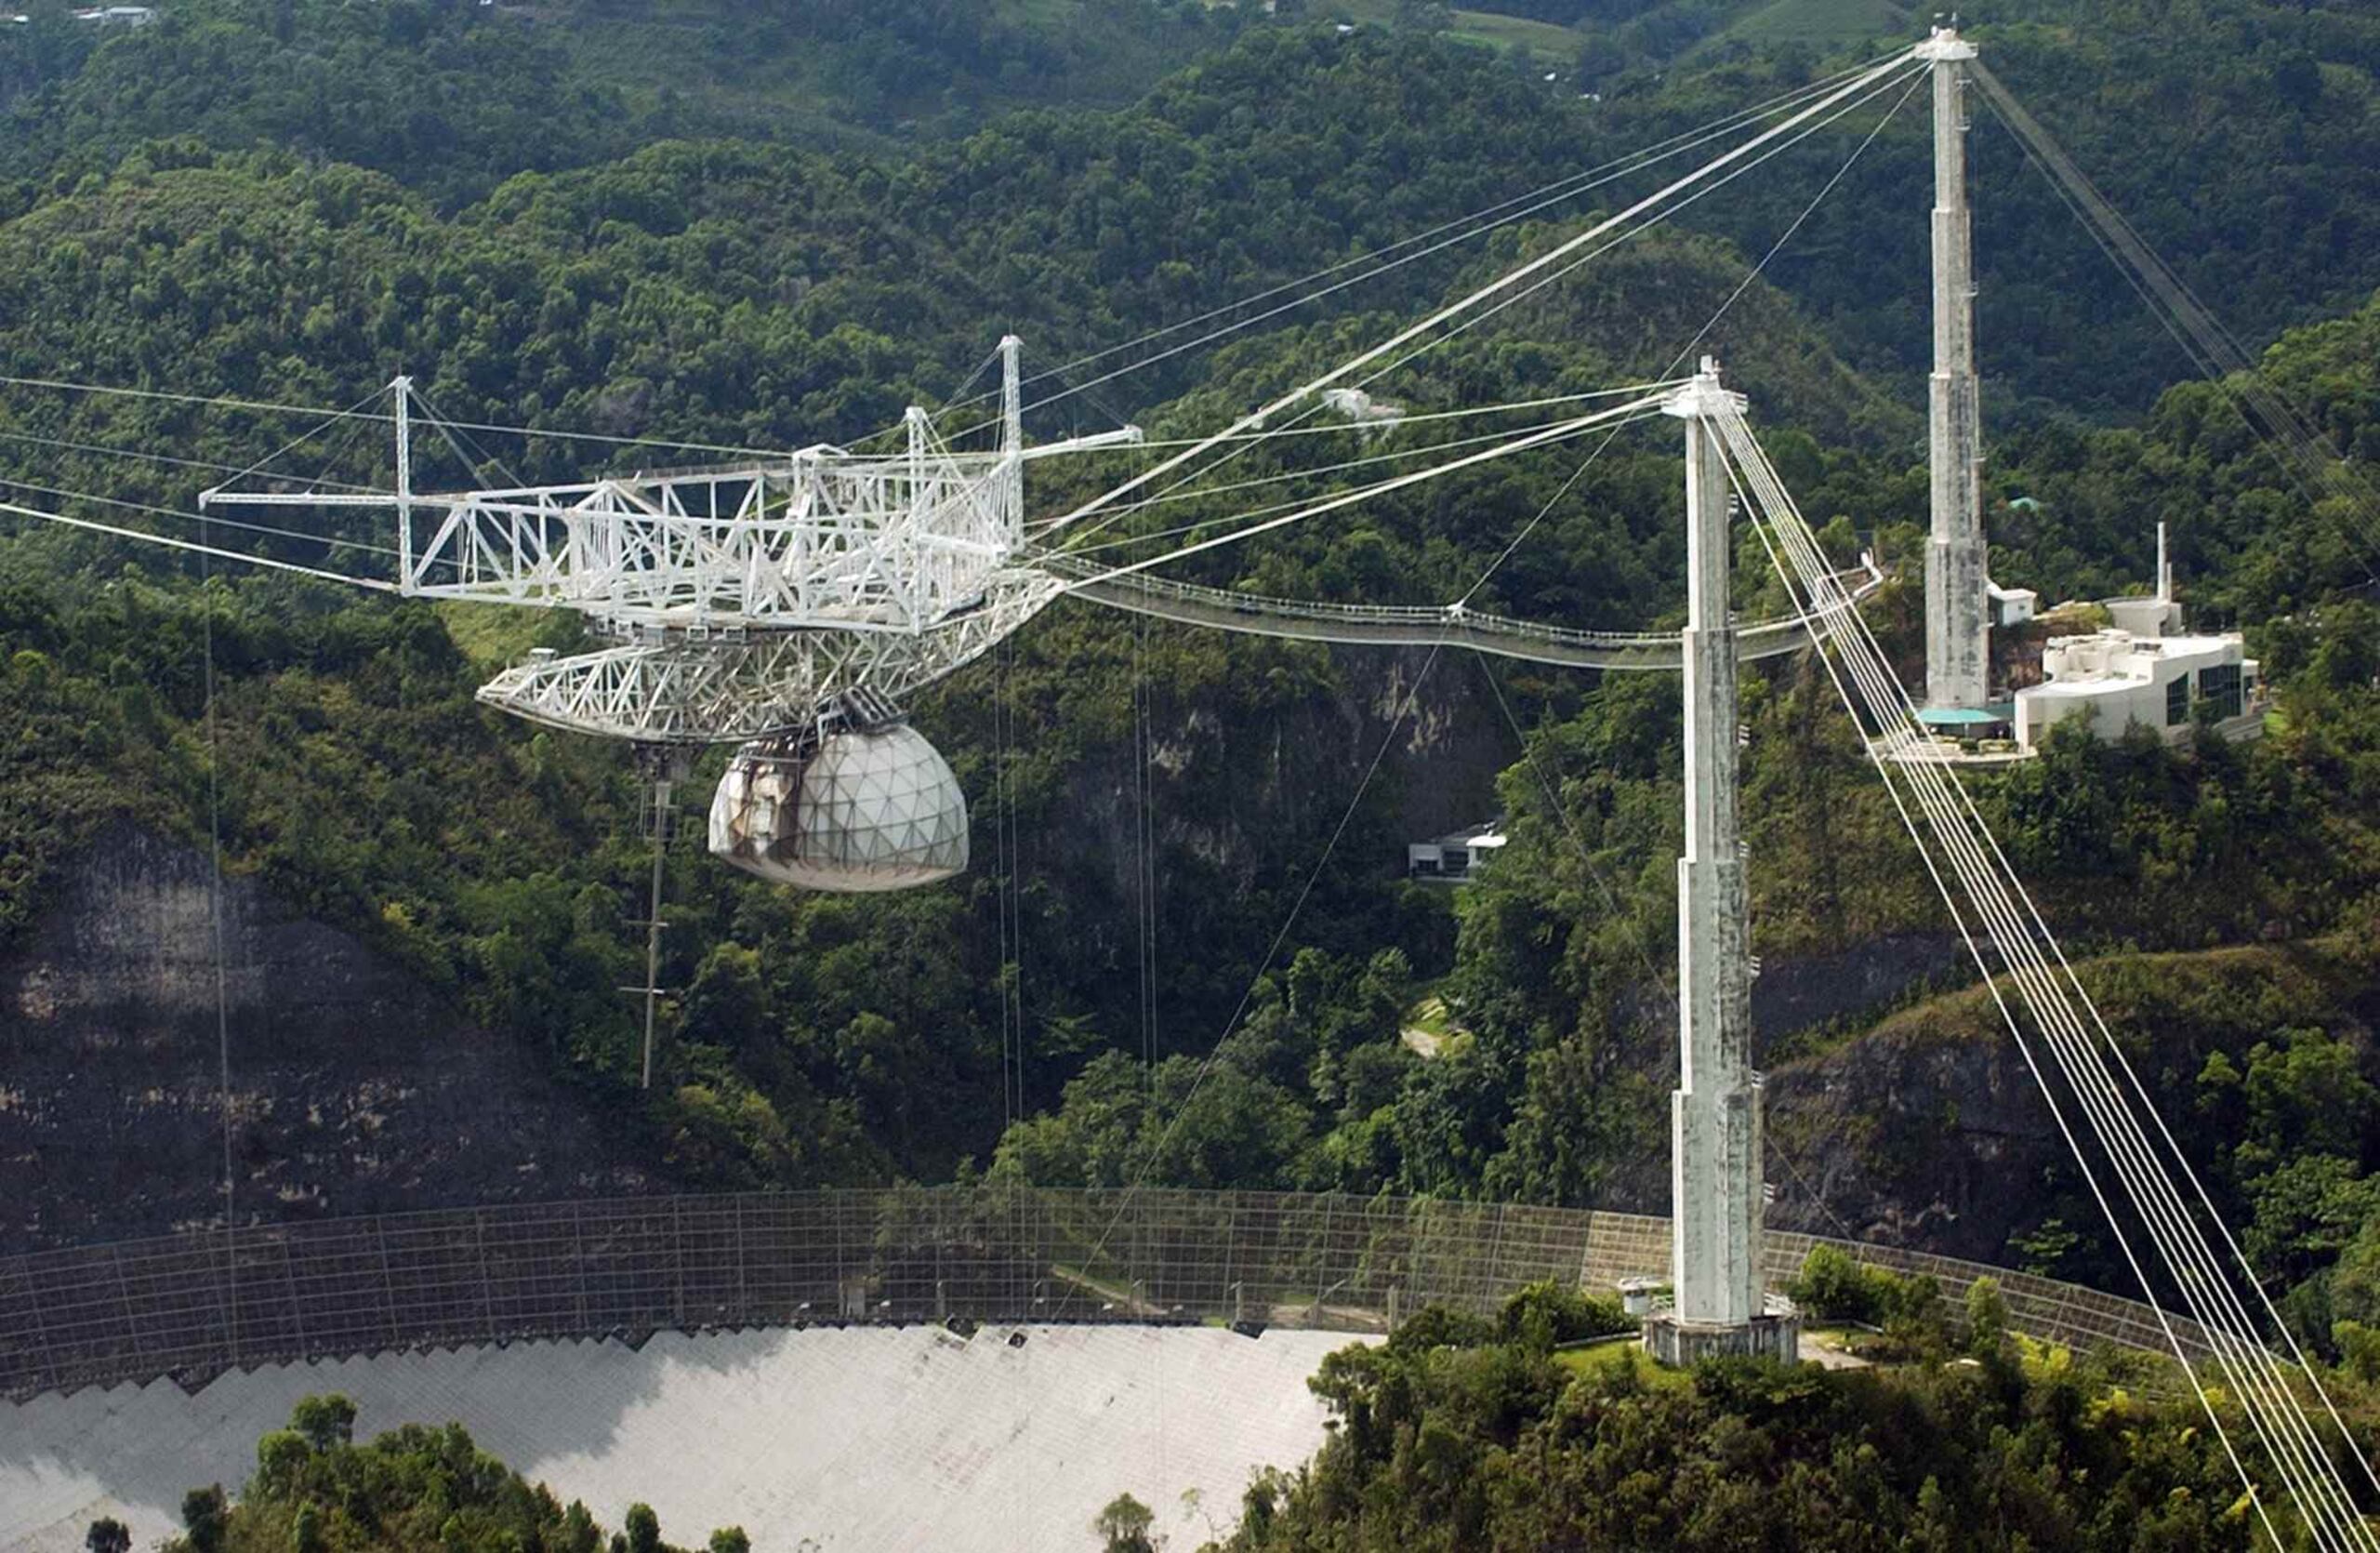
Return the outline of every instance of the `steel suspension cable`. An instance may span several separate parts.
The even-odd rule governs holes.
[[[2068,970],[2070,1001],[2018,917],[2007,886],[2031,905],[2006,863],[1965,790],[1903,735],[1895,752],[1990,926],[1995,942],[2058,1057],[2187,1300],[2197,1311],[2214,1349],[2314,1534],[2327,1546],[2373,1546],[2309,1422],[2219,1266],[2075,1014],[2075,1005],[2092,1006],[2087,993]],[[1904,726],[1915,714],[1856,611],[1845,616],[1852,667],[1884,727]],[[1726,432],[1739,458],[1752,472],[1781,533],[1807,543],[1805,524],[1739,420]],[[1988,843],[2002,868],[1993,869],[1982,852]],[[1801,566],[1817,564],[1812,545]],[[2035,911],[2034,925],[2054,947]]]
[[[2055,989],[2043,986],[2038,965],[2015,946],[2005,900],[1992,897],[1977,881],[1975,852],[1937,785],[1924,779],[1937,774],[1921,769],[1910,777],[1929,826],[1946,846],[2024,1001],[2038,1021],[2082,1104],[2096,1135],[2108,1149],[2129,1198],[2142,1214],[2162,1264],[2177,1281],[2232,1388],[2243,1399],[2253,1428],[2300,1503],[2312,1503],[2293,1453],[2268,1426],[2263,1405],[2270,1400],[2258,1391],[2259,1377],[2242,1373],[2243,1346],[2235,1345],[2220,1313],[2209,1313],[2196,1293],[2192,1268],[2184,1264],[2162,1203],[2153,1201],[2135,1157],[2113,1133],[2102,1095],[2078,1073],[2071,1024],[2057,1017]],[[1854,676],[1863,680],[1861,694],[1871,698],[1885,694],[1875,687],[1877,670],[1863,657],[1854,657]],[[1908,759],[1912,751],[1905,746],[1895,752],[1895,759]],[[2327,1524],[2316,1528],[2329,1546]],[[2111,1228],[2121,1238],[2122,1227],[2111,1220]],[[2187,1364],[2188,1355],[2177,1347],[2177,1355]]]
[[[391,413],[260,401],[230,396],[209,396],[43,378],[0,375],[0,386],[24,387],[109,397],[119,397],[262,413],[337,418],[390,423],[395,418]],[[449,421],[444,424],[458,431],[471,431],[627,447],[649,447],[769,458],[783,458],[787,450],[649,436],[634,437],[493,422]]]
[[[1621,231],[1611,239],[1450,328],[1444,334],[1362,378],[1358,387],[1366,387],[1501,312],[1559,282],[1595,259],[1656,228],[1697,202],[1801,143],[1889,91],[1897,82],[1889,78],[1798,130],[1796,134],[1675,201],[1650,212],[1642,222]],[[1678,364],[1675,360],[1668,371],[1673,374]]]
[[[2344,499],[2353,526],[2367,548],[2380,553],[2380,497],[2262,376],[2241,342],[2107,200],[2062,147],[1980,60],[1968,67],[2000,118],[2080,222],[2190,357],[2198,370],[2230,398],[2259,435],[2282,455],[2282,469],[2311,502],[2325,486]]]
[[[1095,1265],[1134,1198],[1146,1185],[1148,1176],[1174,1135],[1219,1060],[1225,1043],[1239,1025],[1353,819],[1384,760],[1418,704],[1421,692],[1443,648],[1434,644],[1398,706],[1344,811],[1276,932],[1246,989],[1193,1076],[1192,1082],[1153,1147],[1140,1151],[1140,1160],[1105,1227],[1083,1261],[1086,1271]],[[1065,1300],[1076,1298],[1080,1290],[1070,1281]]]
[[[1659,400],[1648,399],[1562,423],[1543,431],[1519,437],[1450,461],[1382,481],[1222,535],[1187,544],[1165,554],[1125,564],[1067,584],[1072,590],[1115,579],[1227,545],[1488,461],[1552,444],[1618,420],[1643,418],[1659,412]]]
[[[1729,172],[1726,176],[1694,192],[1675,204],[1655,210],[1640,224],[1621,230],[1619,235],[1589,251],[1516,294],[1507,298],[1412,350],[1390,364],[1367,375],[1356,386],[1357,392],[1432,351],[1437,349],[1507,308],[1532,296],[1573,273],[1579,269],[1659,224],[1710,192],[1724,186],[1785,151],[1798,145],[1819,130],[1830,126],[1845,115],[1890,88],[1889,80],[1865,95],[1848,102],[1783,142],[1765,151],[1757,158]],[[1168,498],[1236,458],[1247,449],[1243,445],[1193,474],[1172,482],[1157,498],[1110,511],[1086,532],[1095,533],[1113,524],[1120,517],[1138,508]],[[1617,434],[1616,431],[1593,450],[1539,515],[1540,519],[1594,463]],[[1210,448],[1219,441],[1241,442],[1236,435],[1227,433],[1221,437],[1192,444],[1193,453],[1183,457],[1194,457]],[[1294,421],[1288,426],[1275,430],[1270,434],[1302,433],[1308,429],[1298,426]],[[1317,412],[1322,402],[1317,400],[1307,406],[1297,418],[1301,420]],[[1665,378],[1675,371],[1690,349],[1672,361]],[[1053,530],[1071,519],[1062,518],[1044,524],[1043,533]],[[1912,70],[1913,82],[1911,87],[1904,91],[1902,100],[1914,89],[1914,82],[1924,80],[1923,73]],[[1711,323],[1714,323],[1734,303],[1732,296],[1713,316]],[[1263,440],[1265,432],[1246,440],[1251,443]],[[1159,469],[1148,471],[1149,477],[1163,471]],[[1467,591],[1461,602],[1467,602],[1471,593]],[[1855,150],[1852,160],[1857,160],[1858,152]],[[1834,181],[1830,181],[1827,189],[1831,189]],[[1707,333],[1710,324],[1706,324],[1703,333]],[[1471,592],[1475,592],[1477,588],[1475,583]]]
[[[1928,776],[1938,778],[1941,773],[1925,763],[1908,761],[1913,748],[1905,742],[1890,738],[1871,750],[1891,763],[1904,764],[1903,776],[1910,784],[1931,830],[1945,847],[1969,896],[1981,915],[1988,933],[2010,972],[2017,990],[2036,1017],[2063,1068],[2070,1059],[2060,1037],[2070,1033],[2045,1012],[2040,1002],[2043,994],[2031,965],[2011,943],[2003,902],[1995,902],[1976,883],[1971,848],[1962,848],[1963,832],[1944,808],[1946,801]],[[1883,720],[1880,726],[1890,731],[1900,728],[1899,715],[1882,699],[1890,694],[1879,687],[1884,672],[1871,650],[1874,646],[1839,620],[1837,641],[1846,644],[1845,659],[1860,687],[1859,695]],[[2253,1382],[2243,1379],[2234,1361],[2234,1351],[2224,1344],[2222,1333],[2202,1321],[2202,1330],[2210,1335],[2217,1361],[2237,1392],[2249,1401],[2249,1420],[2277,1467],[2289,1476],[2294,1464],[2279,1451],[2254,1406]],[[2142,1188],[2132,1161],[2122,1148],[2108,1143],[2106,1117],[2095,1103],[2097,1097],[2084,1085],[2077,1082],[2075,1092],[2096,1134],[2109,1151],[2109,1157],[2135,1206],[2142,1207]],[[2175,1264],[2173,1248],[2161,1232],[2162,1227],[2152,1210],[2146,1210],[2146,1220],[2161,1260],[2184,1286],[2185,1298],[2191,1304],[2188,1279]],[[1977,962],[2005,1018],[2009,1012],[2000,999],[1990,968]],[[2103,1201],[2102,1211],[2109,1214],[2110,1229],[2125,1244],[2122,1229]],[[1771,520],[1786,537],[1789,547],[1795,541],[1790,528],[1772,513]],[[2142,1278],[2142,1287],[2153,1308],[2160,1308],[2152,1285]],[[2187,1352],[2175,1342],[2175,1354],[2187,1367],[2188,1361]],[[2088,1159],[2078,1151],[2076,1160],[2089,1176]],[[2010,1027],[2022,1044],[2021,1029],[2012,1019]],[[1731,463],[1730,478],[1740,483],[1740,474]],[[2254,1481],[2242,1471],[2242,1478],[2254,1493]],[[2045,1087],[2043,1092],[2055,1108],[2055,1098]],[[1798,561],[1796,564],[1806,569],[1807,561]],[[1950,903],[1954,917],[1958,917],[1954,900]],[[2318,1535],[2328,1529],[2317,1527]],[[1924,839],[1918,838],[1922,853]]]
[[[1662,221],[1712,191],[1803,140],[1885,89],[1895,70],[1916,68],[1904,58],[1842,90],[1613,217],[1566,242],[1452,305],[1180,455],[1146,471],[1090,504],[1043,525],[1045,533],[1063,527],[1115,497],[1203,454],[1282,408],[1423,336],[1500,291],[1615,231],[1620,233],[1519,292],[1430,339],[1359,380],[1359,390],[1450,341],[1479,323],[1554,283]],[[1669,201],[1723,167],[1795,129],[1792,138],[1672,206]],[[1240,455],[1243,446],[1207,466],[1207,472]],[[1297,419],[1315,415],[1322,401],[1311,400]],[[1168,494],[1199,476],[1192,475],[1167,486]],[[1820,123],[1802,127],[1823,113]],[[1640,216],[1649,217],[1639,225],[1630,226]]]
[[[1068,512],[1055,523],[1061,528],[1094,512],[1184,463],[1228,437],[1262,425],[1267,418],[1382,359],[1515,285],[1549,268],[1673,196],[1720,171],[1898,71],[1914,67],[1905,56],[1859,75],[1779,123],[1641,200],[1333,368],[1241,418],[1197,448],[1181,453]]]
[[[294,541],[345,548],[393,558],[398,552],[392,549],[356,539],[223,518],[208,513],[196,513],[153,504],[49,485],[15,477],[0,476],[0,487],[26,490],[68,501],[86,501],[161,517],[199,524],[203,529],[220,525]]]
[[[1625,215],[1646,213],[1646,219],[1633,226],[1621,225],[1618,234],[1567,263],[1551,274],[1537,280],[1520,292],[1498,301],[1484,312],[1473,315],[1442,333],[1425,341],[1387,365],[1368,374],[1355,386],[1359,392],[1417,359],[1445,345],[1490,317],[1562,280],[1580,268],[1659,224],[1715,189],[1722,187],[1783,152],[1792,148],[1887,90],[1893,83],[1888,79],[1866,93],[1837,107],[1815,123],[1800,128],[1791,139],[1764,151],[1760,156],[1697,190],[1672,205],[1658,204],[1667,193],[1684,188],[1692,181],[1692,177]],[[1243,445],[1234,449],[1198,471],[1173,482],[1159,496],[1169,495],[1240,456],[1247,448]],[[1316,413],[1324,401],[1317,399],[1309,403],[1295,419],[1302,420]],[[1117,521],[1112,511],[1086,532],[1097,532]],[[1570,484],[1599,457],[1602,448],[1598,447],[1579,470]],[[1045,533],[1054,529],[1070,519],[1062,518],[1043,526]],[[1207,449],[1204,445],[1183,456],[1186,458],[1197,457]],[[1605,224],[1606,230],[1624,221],[1624,216]],[[1143,478],[1162,472],[1166,466],[1160,466]],[[1778,132],[1795,126],[1790,123],[1778,127]],[[1297,429],[1294,421],[1283,431]],[[1673,362],[1671,370],[1674,372],[1677,363]],[[1558,501],[1562,493],[1558,491],[1554,499]],[[1604,445],[1608,445],[1611,439],[1607,437]]]
[[[1865,697],[1845,684],[1838,656],[1847,663],[1852,655],[1846,644],[1838,655],[1827,652],[1840,620],[1841,604],[1824,601],[1823,591],[1800,583],[1797,573],[1778,553],[1779,538],[1755,514],[1753,525],[1818,651],[1818,659],[1852,716],[1855,730],[1978,972],[1987,993],[2014,1037],[2021,1055],[2087,1186],[2169,1345],[2178,1356],[2185,1349],[2079,1141],[1976,939],[1975,932],[1908,807],[1915,795],[1903,795],[1904,771],[1896,778],[1896,763],[1885,745],[1865,734],[1858,710]],[[2238,1476],[2246,1483],[2248,1499],[2276,1549],[2283,1545],[2209,1394],[2183,1359],[2184,1372]],[[1728,461],[1729,478],[1749,512],[1759,511],[1745,495],[1739,471]]]
[[[1683,384],[1686,378],[1674,377],[1616,387],[1448,409],[1400,414],[1376,421],[1350,420],[1323,425],[1302,425],[1247,433],[1225,440],[1233,442],[1262,442],[1278,438],[1391,432],[1414,425],[1454,419],[1464,419],[1596,400],[1633,397]],[[1168,439],[1143,439],[1118,450],[1133,452],[1175,447],[1197,446],[1211,439],[1183,437]]]
[[[226,560],[390,593],[401,592],[398,584],[229,550],[145,531],[94,522],[0,500],[0,513],[46,522],[57,525],[137,540],[218,560]]]
[[[1700,344],[1778,256],[1826,198],[1835,189],[1926,78],[1921,71],[1824,185],[1660,374],[1670,380]],[[1617,430],[1603,439],[1549,499],[1484,568],[1458,602],[1467,604],[1597,462],[1617,438]]]
[[[1104,517],[1112,520],[1165,506],[1313,479],[1385,463],[1401,462],[1461,449],[1504,442],[1567,424],[1562,421],[1545,421],[1536,425],[1462,437],[1302,469],[1290,469],[1213,486],[1181,486],[1115,510]],[[1069,544],[1064,553],[1077,556],[1145,543],[1299,506],[1308,498],[1272,506],[1198,521],[1158,531],[1123,535],[1095,543]],[[1086,535],[1104,531],[1110,524],[1104,522],[1081,531]]]
[[[83,453],[236,476],[244,471],[236,467],[223,463],[64,439],[50,438],[22,431],[0,431],[0,440],[35,445],[60,451]],[[352,483],[315,477],[307,483],[350,492],[367,492],[374,488]]]
[[[1588,169],[1567,175],[1475,211],[1169,325],[1151,329],[1135,338],[1038,371],[1022,380],[1028,387],[1249,307],[1462,228],[1450,242],[1459,244],[1612,180],[1605,175],[1624,176],[1716,139],[1822,93],[1831,86],[1887,60],[1881,58],[1844,69]],[[1345,285],[1359,283],[1449,246],[1439,242],[1420,252],[1371,269]],[[965,399],[963,382],[944,409],[945,414],[994,396],[988,392]],[[1320,290],[1292,306],[1330,294]],[[1197,345],[1220,337],[1220,331],[1202,337]],[[1144,361],[1124,370],[1138,370]]]
[[[2186,1268],[2176,1272],[2194,1306],[2203,1305],[2200,1294],[2211,1295],[2218,1309],[2217,1319],[2203,1322],[2217,1337],[2218,1352],[2224,1341],[2234,1343],[2257,1369],[2251,1395],[2268,1406],[2277,1394],[2285,1405],[2280,1423],[2287,1456],[2312,1470],[2311,1463],[2321,1454],[2318,1440],[2275,1361],[2256,1334],[2253,1319],[2248,1315],[2207,1244],[2194,1215],[2188,1210],[2149,1141],[2115,1090],[2110,1075],[2042,955],[2037,941],[2011,918],[2009,941],[2020,946],[2027,958],[2020,967],[2048,984],[2054,1009],[2064,1020],[2058,1027],[2083,1058],[2082,1074],[2093,1082],[2099,1099],[2119,1120],[2115,1138],[2155,1172],[2144,1191],[2152,1204],[2144,1214],[2162,1208],[2165,1231],[2181,1231]],[[2016,899],[2023,901],[2042,942],[2056,951],[2057,946],[1983,819],[1959,785],[1937,771],[1937,779],[1956,791],[1966,811],[1958,837],[1968,844],[1990,847],[1999,869],[1981,873],[1999,891],[1998,905],[2005,912],[2016,910],[1999,882],[2004,878]],[[2320,1479],[2305,1490],[2311,1501],[2322,1505],[2335,1496],[2342,1513],[2351,1518],[2342,1487]],[[2075,1001],[2096,1015],[2096,1006],[2068,967],[2066,984],[2073,988]],[[2220,1224],[2220,1215],[2201,1191],[2207,1215]],[[2144,1102],[2154,1117],[2156,1109],[2142,1089]],[[1977,852],[1974,856],[1979,869],[1989,869]],[[2254,1273],[2242,1266],[2252,1285]],[[2188,1161],[2175,1153],[2188,1174]]]

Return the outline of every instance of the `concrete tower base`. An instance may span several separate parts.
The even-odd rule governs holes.
[[[1789,1363],[1797,1361],[1800,1323],[1798,1315],[1762,1315],[1740,1324],[1710,1324],[1686,1321],[1665,1310],[1646,1318],[1642,1337],[1646,1350],[1661,1364],[1684,1368],[1708,1358],[1737,1357],[1767,1358]]]

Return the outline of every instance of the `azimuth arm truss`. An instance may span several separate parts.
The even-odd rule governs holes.
[[[528,721],[557,729],[649,743],[694,744],[741,742],[806,727],[832,697],[862,685],[895,700],[963,667],[1035,616],[1063,591],[1059,582],[1039,573],[1011,568],[993,574],[981,604],[919,633],[831,630],[671,630],[593,653],[533,659],[498,675],[477,693],[480,701]]]

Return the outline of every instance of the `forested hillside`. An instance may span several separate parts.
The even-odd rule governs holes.
[[[538,1050],[681,1180],[791,1186],[1009,1169],[1043,1180],[1393,1189],[1590,1202],[1641,1190],[1661,1123],[1677,752],[1673,685],[1227,641],[1064,607],[913,708],[976,800],[978,869],[952,885],[881,900],[787,896],[682,854],[669,863],[663,1082],[633,1089],[644,859],[635,775],[622,751],[502,722],[469,699],[492,666],[575,636],[559,617],[491,621],[281,578],[194,573],[109,541],[12,524],[0,557],[0,936],[20,936],[96,828],[117,815],[198,838],[218,808],[228,865],[397,955],[488,1029]],[[347,405],[405,369],[456,419],[773,448],[861,437],[959,388],[1006,329],[1068,390],[1119,364],[1074,360],[1425,229],[1863,58],[1726,33],[1626,33],[1680,7],[1582,7],[1625,56],[1593,99],[1432,28],[1089,6],[1083,33],[1133,39],[1079,78],[1064,44],[1004,45],[1005,8],[849,7],[722,21],[615,7],[585,36],[509,7],[191,5],[149,28],[103,35],[48,12],[0,33],[0,376]],[[2070,942],[2096,956],[2369,940],[2380,875],[2380,657],[2367,545],[2295,487],[2215,388],[2190,384],[2154,325],[1990,126],[1977,131],[1994,576],[2060,598],[2141,584],[2164,518],[2200,617],[2244,624],[2279,697],[2271,737],[2242,750],[2070,743],[1977,789]],[[2360,458],[2380,446],[2380,171],[2371,149],[2380,25],[2347,5],[2022,3],[1982,32],[1995,67],[2266,357],[2263,370]],[[1926,143],[1914,109],[1896,118],[1712,334],[1801,500],[1844,558],[1871,542],[1900,574],[1874,606],[1898,652],[1916,648]],[[1476,601],[1522,617],[1627,627],[1671,617],[1680,592],[1675,453],[1650,435],[1621,440],[1560,500],[1577,457],[1533,455],[1210,560],[1202,575],[1293,597],[1437,603],[1466,590],[1536,512],[1547,514]],[[2179,981],[2193,1028],[2164,1101],[2202,1122],[2275,1283],[2315,1302],[2343,1248],[2363,1257],[2380,1148],[2369,962],[2347,954],[2281,1005],[2224,973]],[[1417,410],[1569,392],[1660,374],[1858,143],[1867,120],[1828,134],[1383,386]],[[1816,668],[1785,659],[1747,680],[1758,941],[1778,961],[1941,928],[1932,896]],[[1037,436],[1137,418],[1157,437],[1209,428],[1581,220],[1570,206],[1035,411]],[[173,509],[307,429],[273,413],[0,386],[0,475],[11,498],[118,523]],[[1497,767],[1514,841],[1491,880],[1455,897],[1397,883],[1402,801],[1450,759]],[[2056,1180],[2011,1197],[2006,1255],[2100,1277],[2096,1232]],[[724,91],[654,86],[656,60],[706,82],[732,54],[853,136],[834,149]],[[528,480],[657,453],[494,435],[483,451]],[[281,466],[359,482],[386,478],[381,431],[348,423]],[[1416,446],[1410,429],[1250,457],[1250,475]],[[1790,1032],[1796,1062],[1856,1061],[1872,1012]],[[1206,52],[1123,108],[1071,106],[1066,81],[1116,100],[1175,46]],[[1035,479],[1037,507],[1133,466],[1117,455]],[[1144,920],[1132,886],[1144,768],[1158,893]],[[1400,1037],[1425,991],[1457,1014],[1428,1059]],[[2289,1149],[2275,1116],[2320,1104],[2323,1144]],[[1153,1006],[1131,990],[1144,920],[1157,959]],[[380,537],[350,523],[334,562],[367,566]],[[1845,1125],[1826,1145],[1875,1166],[1874,1135]],[[1360,785],[1383,740],[1426,753]],[[1010,1043],[1024,1049],[1021,1113],[999,1081]],[[1818,1228],[1824,1205],[1789,1186],[1780,1206]],[[633,42],[636,68],[589,53],[603,35]],[[946,134],[879,135],[947,108]],[[239,535],[311,562],[324,548]]]
[[[1688,1375],[1649,1370],[1629,1347],[1554,1349],[1582,1314],[1543,1285],[1509,1305],[1497,1323],[1429,1312],[1379,1347],[1333,1354],[1313,1384],[1341,1423],[1312,1465],[1253,1488],[1230,1550],[1665,1547],[1687,1550],[1792,1547],[1945,1550],[1976,1547],[2211,1550],[2256,1546],[2252,1508],[2198,1408],[2152,1399],[2162,1377],[2113,1358],[2046,1350],[2003,1333],[1992,1292],[1954,1315],[1919,1297],[1889,1318],[1895,1344],[1918,1363],[1874,1373],[1708,1362]]]

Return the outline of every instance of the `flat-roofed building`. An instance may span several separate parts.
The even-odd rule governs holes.
[[[2191,736],[2202,708],[2211,710],[2216,733],[2234,740],[2254,737],[2263,730],[2263,695],[2259,664],[2246,657],[2243,637],[2236,632],[2196,634],[2187,631],[2180,604],[2175,598],[2165,524],[2158,524],[2155,593],[2101,600],[2109,627],[2090,632],[2049,638],[2043,651],[2043,683],[2016,692],[2014,735],[2024,752],[2036,752],[2051,726],[2077,719],[2102,739],[2117,739],[2135,724],[2155,729],[2170,744]]]
[[[2259,665],[2245,656],[2243,638],[2239,633],[2145,635],[2119,627],[2082,635],[2052,638],[2043,650],[2044,683],[2017,692],[2016,699],[2016,737],[2024,750],[2036,750],[2050,727],[2078,717],[2099,737],[2113,740],[2135,723],[2156,729],[2170,743],[2189,737],[2199,703],[2211,702],[2217,731],[2232,739],[2251,737],[2262,730],[2262,699]]]
[[[1508,842],[1500,822],[1491,822],[1425,841],[1408,843],[1408,875],[1418,880],[1461,883],[1471,878],[1481,866]]]

